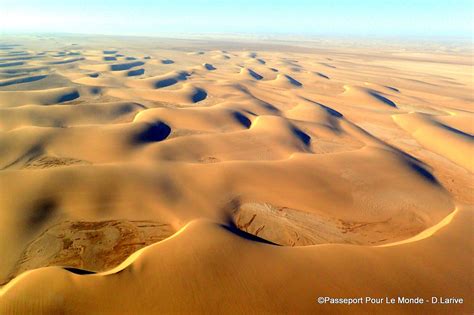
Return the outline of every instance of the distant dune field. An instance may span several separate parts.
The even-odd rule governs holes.
[[[336,41],[255,41],[247,39],[178,39],[24,35],[0,37],[0,314],[156,314],[179,313],[302,314],[350,312],[361,313],[461,314],[474,312],[472,283],[474,178],[474,95],[472,47],[459,44],[361,42],[353,45]],[[463,304],[319,304],[318,297],[355,297],[464,298]]]

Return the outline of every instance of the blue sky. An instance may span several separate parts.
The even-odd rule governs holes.
[[[229,1],[207,0],[177,0],[173,1],[147,0],[101,0],[0,0],[0,32],[58,32],[139,35],[158,35],[180,33],[218,33],[277,34],[375,36],[472,37],[473,21],[473,0],[376,0],[340,0],[326,1],[308,0],[239,0]]]

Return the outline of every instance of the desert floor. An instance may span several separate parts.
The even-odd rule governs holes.
[[[20,36],[0,37],[0,314],[95,314],[221,313],[225,314],[374,312],[391,313],[461,314],[474,312],[473,297],[474,112],[473,49],[464,43],[329,40],[232,38],[227,40],[217,38],[175,39],[91,36]],[[318,297],[351,298],[356,297],[463,298],[464,304],[318,304]]]

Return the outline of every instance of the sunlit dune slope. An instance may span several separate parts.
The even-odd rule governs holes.
[[[66,36],[65,37],[22,36],[0,38],[0,314],[178,313],[305,314],[349,312],[359,313],[463,314],[473,312],[472,273],[473,238],[471,233],[474,198],[472,48],[460,45],[364,42],[355,46],[333,41],[270,42],[207,40],[187,40]],[[464,304],[329,305],[316,303],[318,297],[463,297]]]

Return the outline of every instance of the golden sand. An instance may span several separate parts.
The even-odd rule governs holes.
[[[468,313],[473,311],[472,235],[473,187],[473,73],[472,48],[464,45],[367,42],[355,45],[333,41],[269,42],[209,40],[177,40],[153,38],[5,36],[0,44],[0,313],[12,314],[91,314],[238,313],[245,314],[367,312],[398,313]],[[345,305],[317,304],[317,297],[342,297],[464,298],[464,304],[367,304]]]

